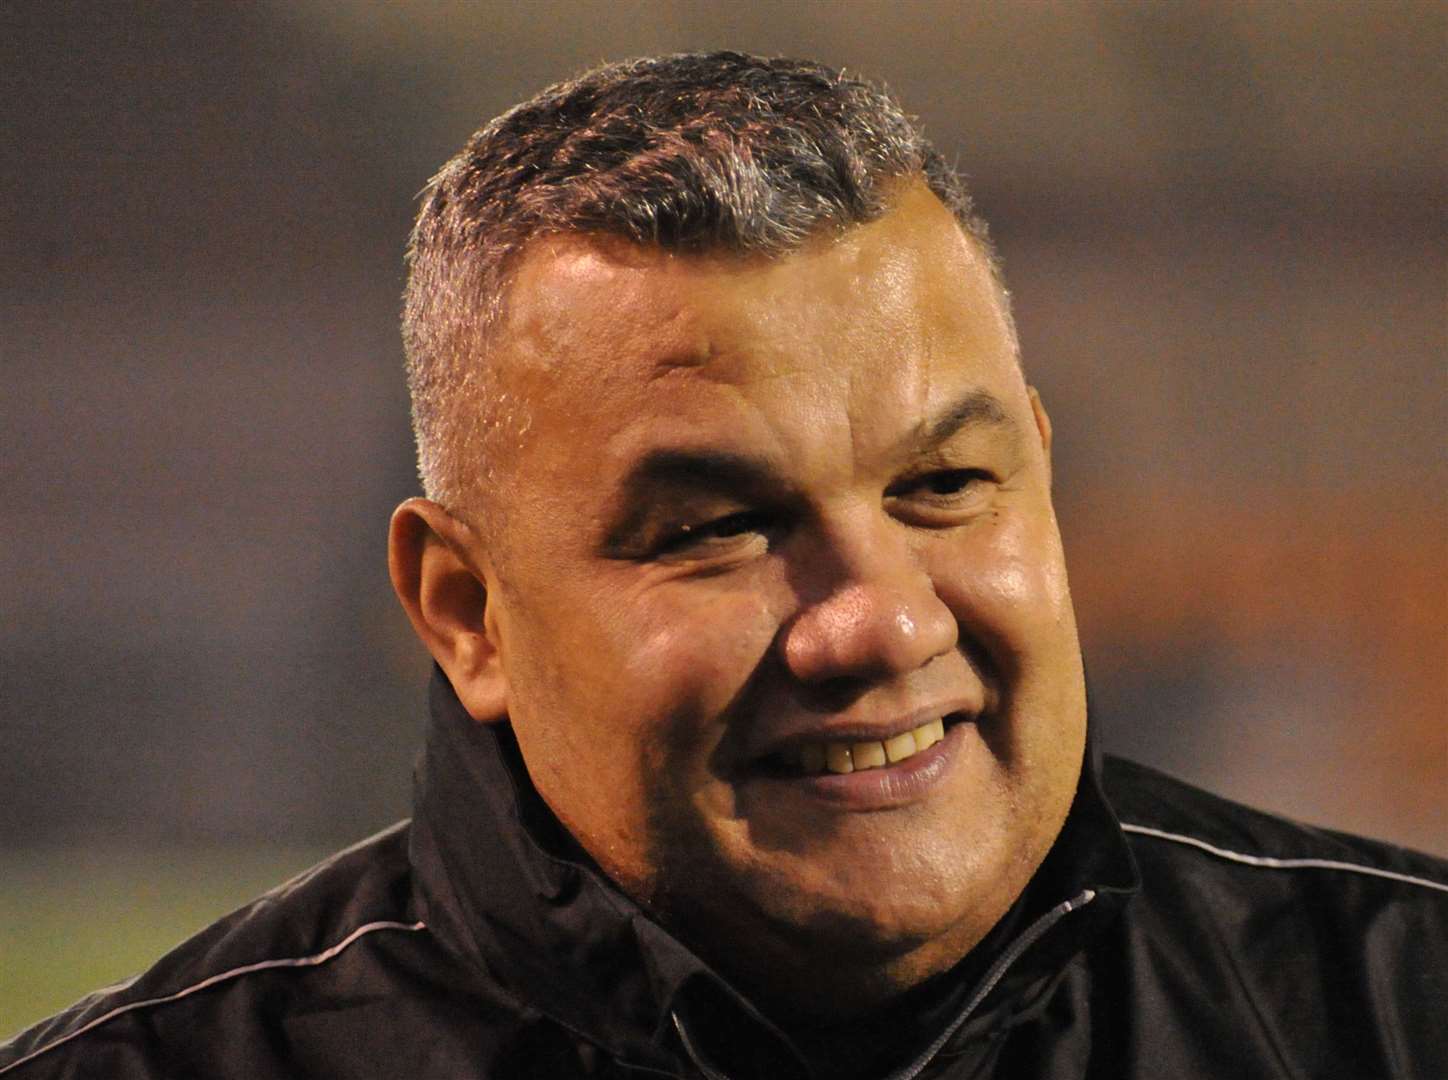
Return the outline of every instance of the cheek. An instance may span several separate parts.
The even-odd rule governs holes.
[[[528,661],[510,672],[510,711],[531,775],[555,813],[616,876],[645,888],[654,830],[678,826],[714,795],[710,756],[727,732],[727,711],[758,668],[773,639],[771,607],[756,593],[710,590],[698,582],[680,582],[626,595],[601,590],[585,605],[575,592],[571,606],[555,606],[545,593],[526,618],[514,617],[513,639]],[[541,618],[542,609],[567,612],[566,618]]]
[[[614,702],[626,702],[630,712],[618,720],[633,725],[634,766],[647,789],[654,828],[678,829],[697,816],[728,816],[732,806],[731,788],[719,778],[714,758],[732,734],[731,712],[771,650],[777,624],[769,604],[759,595],[741,591],[719,592],[698,587],[700,583],[680,583],[684,586],[633,601],[627,618],[610,630],[616,649]]]
[[[758,595],[743,591],[718,591],[699,587],[700,583],[681,582],[669,584],[649,595],[626,600],[607,630],[611,653],[617,658],[616,678],[630,697],[643,693],[655,699],[656,712],[680,718],[688,716],[705,727],[717,721],[769,652],[776,624],[768,604]]]
[[[759,667],[773,640],[773,621],[769,605],[757,591],[711,587],[709,581],[676,581],[603,593],[585,610],[576,609],[567,621],[566,637],[540,644],[554,656],[556,674],[549,687],[533,686],[554,704],[557,712],[571,716],[586,739],[612,738],[616,768],[643,776],[687,778],[693,786],[726,728],[726,712]]]
[[[964,644],[975,642],[1000,662],[1024,663],[1033,654],[1070,646],[1075,634],[1062,551],[1054,522],[1049,516],[1002,513],[993,521],[961,533],[942,544],[933,555],[931,571],[938,595],[956,616]]]

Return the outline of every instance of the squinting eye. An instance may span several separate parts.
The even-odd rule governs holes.
[[[955,494],[963,490],[973,482],[982,478],[978,471],[970,470],[950,470],[930,474],[923,479],[922,486],[933,494],[940,495]]]
[[[666,554],[682,551],[712,543],[723,544],[747,535],[766,532],[773,522],[767,513],[759,511],[744,511],[695,525],[681,525],[668,536],[659,547],[659,553]]]
[[[886,490],[886,495],[896,497],[907,496],[913,493],[946,498],[962,494],[974,484],[987,482],[992,478],[981,469],[955,469],[931,472],[896,483]]]

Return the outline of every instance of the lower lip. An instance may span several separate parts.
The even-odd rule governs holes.
[[[829,773],[793,778],[770,779],[769,783],[784,785],[809,797],[848,811],[884,810],[908,805],[922,800],[947,779],[959,759],[968,723],[960,722],[948,729],[943,740],[899,763],[842,774]]]

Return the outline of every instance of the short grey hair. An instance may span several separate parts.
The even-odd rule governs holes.
[[[821,231],[867,223],[885,213],[901,178],[921,176],[999,272],[993,246],[959,175],[927,141],[918,126],[881,87],[813,62],[716,52],[638,59],[602,66],[540,92],[482,127],[427,185],[410,242],[402,327],[420,474],[427,496],[461,512],[477,487],[488,429],[505,421],[490,399],[486,339],[502,313],[510,274],[527,244],[543,236],[564,233],[604,234],[672,252],[714,252],[775,257],[797,250]]]

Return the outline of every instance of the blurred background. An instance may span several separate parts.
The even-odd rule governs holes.
[[[720,47],[812,56],[886,81],[969,176],[1005,257],[1029,371],[1055,418],[1058,498],[1097,711],[1106,744],[1219,791],[1300,818],[1448,854],[1448,501],[1445,234],[1445,6],[1435,3],[541,2],[125,3],[0,5],[0,486],[0,1036],[140,967],[192,930],[324,853],[406,815],[429,666],[389,591],[383,557],[388,512],[416,488],[396,323],[404,241],[419,188],[474,128],[518,99],[598,61],[646,53]]]

